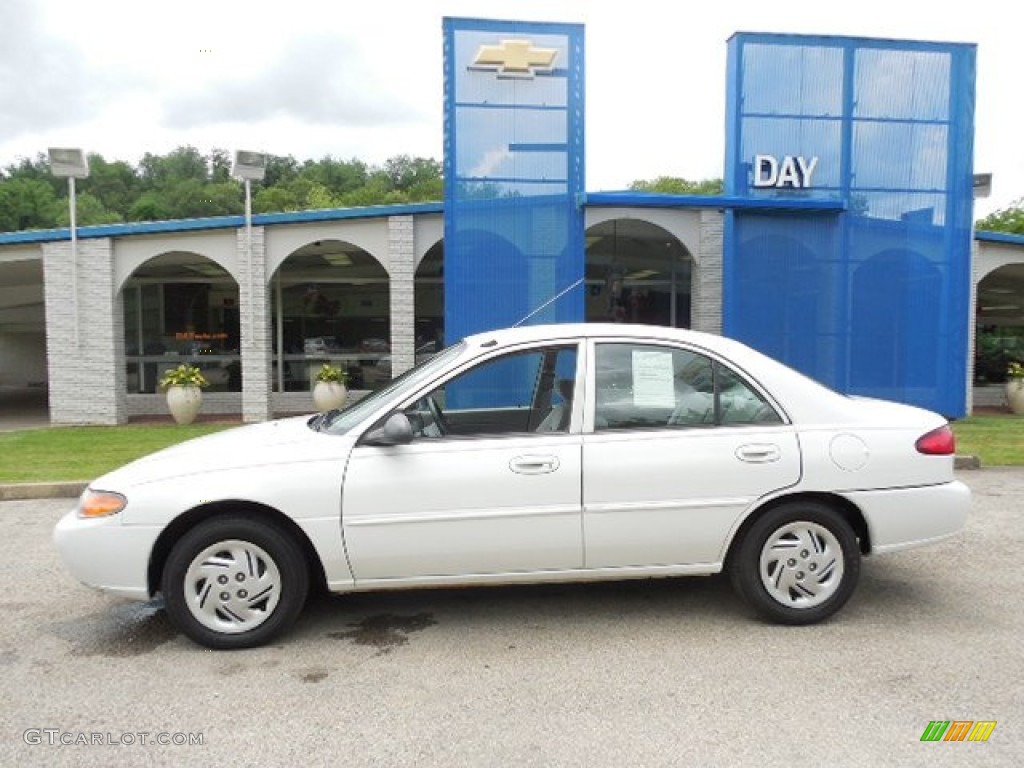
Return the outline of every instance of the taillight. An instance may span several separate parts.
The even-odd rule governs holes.
[[[924,434],[916,441],[915,446],[918,452],[928,455],[951,455],[956,453],[955,435],[948,424]]]

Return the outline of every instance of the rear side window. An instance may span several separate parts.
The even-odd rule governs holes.
[[[710,427],[728,425],[783,423],[781,417],[741,376],[716,360],[689,350],[653,345],[608,343],[597,345],[595,393],[595,430]]]

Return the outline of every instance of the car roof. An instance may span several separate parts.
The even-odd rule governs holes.
[[[466,337],[465,342],[472,347],[497,344],[501,346],[539,341],[584,337],[589,338],[614,338],[641,341],[653,341],[660,340],[680,342],[716,351],[730,358],[743,357],[752,352],[760,356],[755,350],[730,338],[709,333],[657,325],[613,323],[565,323],[524,326],[493,330]]]

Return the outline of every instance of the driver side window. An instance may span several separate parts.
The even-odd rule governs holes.
[[[555,346],[492,358],[455,377],[417,401],[405,410],[417,437],[438,438],[442,437],[564,432],[569,429],[574,392],[577,352],[575,346]]]

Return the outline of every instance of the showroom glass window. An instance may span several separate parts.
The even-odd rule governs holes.
[[[379,261],[366,251],[350,243],[336,240],[310,242],[289,255],[272,278],[272,348],[273,386],[275,391],[310,391],[315,383],[315,375],[324,362],[342,368],[348,376],[347,387],[354,390],[376,390],[389,383],[392,377],[391,355],[390,290],[388,274]]]
[[[237,283],[221,266],[197,254],[179,253],[164,254],[148,261],[133,274],[122,290],[124,321],[127,392],[132,393],[156,393],[159,380],[166,371],[184,362],[198,366],[210,383],[209,391],[240,392],[241,388],[239,293]]]
[[[607,343],[597,345],[595,368],[595,431],[622,429],[710,427],[728,425],[783,423],[779,414],[743,377],[718,361],[691,350],[655,345]]]

